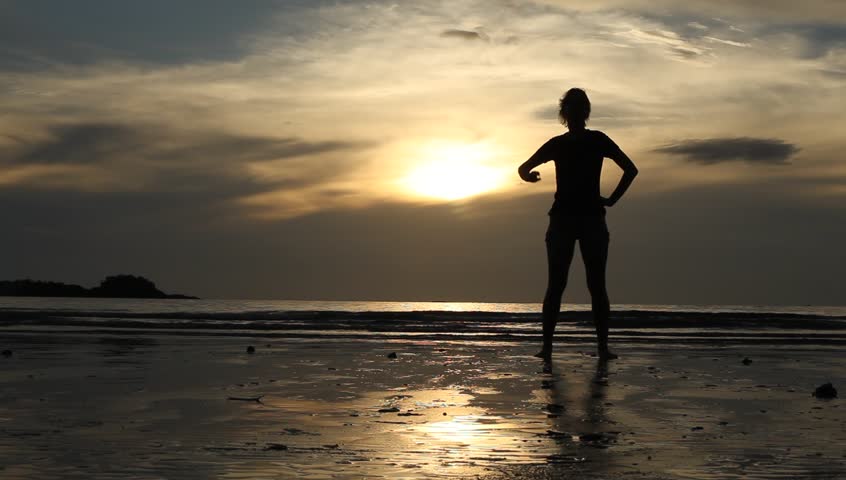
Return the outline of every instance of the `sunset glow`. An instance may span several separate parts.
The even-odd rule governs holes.
[[[490,154],[486,146],[472,144],[460,145],[436,146],[426,150],[423,156],[423,163],[410,171],[401,183],[409,191],[419,196],[448,201],[452,201],[471,197],[495,190],[502,185],[505,177],[503,170],[485,164]]]
[[[522,182],[516,168],[550,139],[567,131],[558,118],[560,97],[571,87],[584,88],[593,104],[587,128],[604,132],[634,161],[641,172],[632,190],[609,211],[614,302],[701,304],[842,304],[843,241],[846,236],[846,166],[843,160],[846,71],[846,2],[834,0],[770,1],[564,0],[366,2],[181,0],[142,2],[1,1],[0,95],[5,112],[0,122],[0,202],[4,224],[1,262],[6,279],[39,278],[91,283],[107,272],[149,273],[166,287],[206,298],[292,298],[536,302],[546,280],[544,234],[557,185],[554,161],[538,166],[539,183]],[[610,196],[622,171],[613,161],[604,162],[600,194]],[[566,304],[590,302],[584,282],[573,281]],[[630,272],[650,272],[648,281]]]

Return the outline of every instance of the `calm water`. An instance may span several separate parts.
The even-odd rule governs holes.
[[[172,300],[138,299],[63,298],[0,297],[0,311],[16,310],[77,312],[83,315],[87,312],[142,313],[193,313],[202,314],[270,312],[415,312],[427,311],[442,312],[477,312],[531,314],[540,312],[541,305],[537,303],[430,302],[323,301],[253,300]],[[772,313],[846,317],[846,306],[767,306],[755,305],[745,306],[723,305],[662,305],[616,304],[611,307],[616,311],[634,311],[663,313],[682,312],[692,312],[705,314],[722,313],[747,313],[751,314]],[[589,311],[591,306],[582,304],[564,304],[561,311]]]
[[[154,300],[63,298],[8,298],[0,298],[0,328],[8,332],[64,332],[115,334],[150,332],[173,335],[243,335],[296,339],[323,338],[346,339],[409,339],[477,342],[482,341],[520,342],[535,341],[540,332],[540,304],[510,303],[381,302],[336,302],[225,300]],[[820,345],[846,345],[846,307],[691,306],[687,305],[616,305],[611,320],[612,336],[631,342],[668,343],[750,343]],[[594,338],[591,314],[587,305],[565,305],[559,321],[558,334],[573,342],[593,342]]]

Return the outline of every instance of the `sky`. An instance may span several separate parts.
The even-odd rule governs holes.
[[[589,128],[603,130],[635,161],[641,173],[625,197],[607,213],[611,239],[608,273],[611,303],[666,304],[843,305],[846,267],[846,135],[846,3],[839,0],[689,0],[455,0],[447,1],[199,0],[123,2],[108,0],[0,0],[0,279],[31,278],[94,285],[107,274],[129,273],[147,276],[164,290],[213,298],[540,302],[546,282],[544,235],[554,188],[553,165],[540,166],[541,183],[521,183],[515,169],[544,142],[564,131],[557,118],[557,100],[569,87],[584,87],[594,104]],[[575,258],[564,302],[588,302],[580,257]],[[611,161],[603,170],[603,192],[609,195],[621,173]]]

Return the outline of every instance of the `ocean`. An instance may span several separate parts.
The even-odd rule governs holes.
[[[0,323],[6,331],[44,331],[111,334],[140,332],[180,335],[236,335],[299,339],[353,338],[358,340],[414,337],[421,340],[504,342],[534,341],[540,333],[540,304],[526,303],[315,301],[249,300],[185,300],[1,297],[0,302]],[[687,343],[715,342],[722,343],[818,344],[837,345],[846,344],[846,306],[747,306],[639,305],[619,304],[612,307],[611,334],[630,343],[648,342]],[[594,340],[589,305],[564,304],[559,323],[558,336],[574,342]]]

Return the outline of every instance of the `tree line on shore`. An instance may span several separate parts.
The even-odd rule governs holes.
[[[121,274],[106,277],[98,286],[91,288],[86,288],[79,285],[50,281],[23,279],[8,281],[0,281],[0,296],[68,297],[134,298],[151,298],[192,299],[197,297],[175,294],[167,294],[158,289],[154,283],[145,277],[132,275]]]

